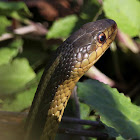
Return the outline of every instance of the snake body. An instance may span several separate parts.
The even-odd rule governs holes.
[[[60,122],[63,115],[64,110],[67,104],[69,98],[75,85],[78,81],[91,66],[99,59],[115,38],[117,31],[117,27],[116,23],[112,20],[108,19],[102,19],[104,20],[99,20],[95,22],[91,22],[84,25],[80,29],[74,33],[67,39],[63,43],[56,51],[46,68],[43,74],[36,92],[26,123],[26,133],[25,140],[54,140]]]

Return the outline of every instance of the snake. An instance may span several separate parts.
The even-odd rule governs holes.
[[[117,25],[115,21],[110,19],[102,19],[94,22],[90,22],[83,25],[80,29],[75,32],[69,37],[58,47],[56,51],[52,56],[45,69],[40,81],[33,100],[27,119],[25,125],[25,140],[55,140],[55,137],[64,112],[64,110],[70,97],[73,90],[76,84],[79,80],[89,69],[103,54],[109,47],[114,40],[117,33]]]

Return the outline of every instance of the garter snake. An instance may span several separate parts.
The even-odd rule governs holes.
[[[107,19],[102,19],[104,20],[99,20],[95,22],[91,22],[84,25],[77,31],[71,35],[68,39],[66,39],[60,47],[56,51],[52,57],[43,74],[36,92],[29,114],[26,123],[26,131],[25,140],[54,140],[60,122],[63,115],[64,110],[67,104],[68,100],[75,85],[78,81],[91,66],[99,59],[109,46],[115,38],[117,31],[117,26],[114,20]]]

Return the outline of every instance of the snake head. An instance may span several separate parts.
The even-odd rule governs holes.
[[[73,73],[77,73],[81,75],[87,71],[102,55],[107,49],[113,41],[114,40],[117,33],[117,26],[116,22],[110,19],[102,19],[104,20],[99,20],[95,22],[91,22],[84,25],[77,31],[69,37],[66,41],[67,44],[70,44],[71,48],[70,50],[72,53],[71,52],[71,57],[68,59],[73,59],[72,62],[72,70],[76,72]]]
[[[95,22],[90,22],[82,26],[79,30],[72,34],[69,38],[65,40],[63,44],[58,48],[56,57],[61,55],[59,66],[59,71],[61,70],[66,71],[66,73],[62,73],[62,77],[63,75],[67,75],[67,78],[71,76],[76,77],[77,75],[80,77],[98,60],[107,49],[115,38],[115,37],[117,33],[117,25],[114,20],[108,19],[102,19],[104,20],[99,20]]]

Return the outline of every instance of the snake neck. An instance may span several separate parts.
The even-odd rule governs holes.
[[[48,140],[53,140],[57,131],[59,123],[61,122],[61,119],[63,115],[64,110],[66,106],[70,96],[75,85],[79,79],[84,73],[84,71],[79,72],[81,73],[75,72],[71,73],[72,66],[65,66],[68,65],[67,63],[64,63],[64,59],[66,62],[65,56],[60,56],[56,58],[53,59],[56,60],[51,62],[53,62],[44,73],[42,77],[38,88],[35,97],[29,114],[27,127],[28,129],[25,138],[27,140],[31,140],[31,139],[35,140],[39,140],[41,136],[42,140],[46,139],[48,136]],[[63,71],[65,67],[67,67],[67,70]]]
[[[56,93],[52,102],[51,101],[50,110],[49,108],[47,118],[44,128],[43,133],[41,137],[41,140],[54,140],[55,138],[55,136],[59,126],[59,124],[61,121],[64,111],[65,108],[69,99],[73,89],[76,83],[79,79],[78,77],[76,78],[69,78],[69,80],[67,80],[61,85],[59,87]]]

